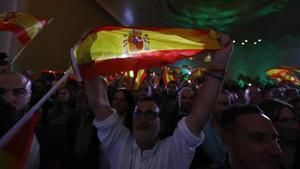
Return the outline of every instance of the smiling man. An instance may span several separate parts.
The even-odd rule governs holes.
[[[263,111],[256,106],[243,106],[239,107],[233,107],[229,109],[224,112],[221,120],[222,134],[223,139],[228,149],[228,158],[223,165],[215,168],[216,169],[278,169],[280,160],[282,155],[282,151],[278,143],[279,134],[270,120],[264,113]]]
[[[224,76],[232,49],[232,43],[227,35],[222,35],[220,39],[221,49],[213,53],[212,58],[212,68],[207,76],[200,95],[196,99],[190,114],[179,121],[173,135],[162,140],[159,140],[160,122],[160,111],[156,103],[152,100],[148,98],[139,100],[133,113],[133,134],[125,126],[120,123],[120,119],[115,110],[111,109],[108,99],[106,89],[106,84],[103,79],[93,79],[85,81],[85,89],[89,104],[95,116],[94,124],[98,131],[98,137],[101,143],[101,147],[104,151],[109,160],[112,169],[188,169],[193,158],[196,147],[204,141],[204,134],[202,130],[209,117],[220,89],[222,85]]]

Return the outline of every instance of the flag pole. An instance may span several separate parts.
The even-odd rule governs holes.
[[[69,76],[69,75],[73,73],[73,71],[72,69],[68,69],[65,73],[64,75],[41,99],[28,111],[27,112],[12,128],[0,139],[0,149],[2,149],[13,137],[20,129],[27,122],[28,122],[35,112],[40,108],[43,103],[47,101],[47,100],[61,85]]]
[[[77,81],[81,82],[82,81],[82,77],[81,77],[78,65],[76,61],[75,54],[75,50],[79,45],[82,39],[88,35],[93,29],[89,29],[89,30],[85,32],[81,35],[80,40],[79,39],[70,51],[71,63],[71,64],[73,68],[75,74],[77,78]]]
[[[13,65],[17,59],[21,54],[24,50],[30,43],[33,39],[28,43],[27,43],[24,45],[23,46],[18,52],[12,59],[10,63],[10,65]],[[52,17],[47,23],[45,26],[51,23],[54,19]],[[38,31],[37,34],[32,38],[35,38],[41,31],[42,30]]]
[[[70,51],[71,55],[70,54],[71,58],[71,64],[73,68],[75,74],[77,78],[77,81],[81,82],[82,80],[79,70],[75,57],[75,50],[76,44],[73,48],[72,47]]]

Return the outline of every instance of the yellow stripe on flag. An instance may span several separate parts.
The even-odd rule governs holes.
[[[220,47],[218,40],[220,34],[211,30],[172,28],[161,28],[157,27],[141,28],[115,27],[98,27],[93,29],[79,41],[74,48],[76,61],[83,79],[87,79],[95,77],[99,75],[105,75],[117,72],[133,70],[134,71],[156,67],[158,67],[173,63],[181,59],[187,58],[205,51],[213,51],[219,49]]]
[[[197,30],[181,29],[165,29],[153,31],[149,30],[122,28],[124,29],[112,30],[101,30],[101,31],[92,33],[84,39],[80,45],[76,50],[77,63],[80,65],[91,61],[95,61],[111,59],[118,58],[130,57],[130,55],[141,53],[145,53],[154,51],[167,50],[186,50],[205,49],[203,48],[212,49],[219,49],[219,44],[217,40],[218,36],[214,31],[211,31],[207,34],[200,36],[197,34]],[[137,43],[132,45],[131,39]]]
[[[43,28],[47,22],[46,20],[42,19],[38,19],[32,16],[25,13],[19,12],[8,12],[4,13],[0,13],[0,30],[5,31],[10,31],[14,32],[22,43],[26,43],[35,37],[39,31]]]

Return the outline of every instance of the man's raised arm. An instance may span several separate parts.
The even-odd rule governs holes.
[[[211,66],[206,74],[206,79],[202,88],[201,89],[199,94],[195,101],[191,114],[186,118],[186,123],[188,127],[194,135],[198,136],[208,119],[212,111],[218,95],[223,83],[223,78],[225,74],[227,67],[228,62],[231,54],[233,45],[232,42],[228,36],[224,34],[222,34],[219,40],[221,45],[222,49],[215,51],[212,55],[212,59]]]
[[[93,112],[95,116],[96,122],[99,122],[104,120],[109,117],[112,113],[111,106],[110,106],[107,94],[107,85],[104,79],[102,78],[94,78],[96,79],[86,80],[84,82],[85,91],[88,101],[88,103]]]

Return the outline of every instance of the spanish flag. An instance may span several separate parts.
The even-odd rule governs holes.
[[[1,138],[0,149],[0,161],[3,165],[0,165],[3,169],[12,169],[10,168],[23,169],[26,165],[30,166],[34,166],[36,164],[30,164],[34,161],[31,161],[30,155],[31,147],[34,146],[36,138],[34,138],[35,136],[34,137],[35,126],[39,118],[40,113],[36,112],[29,119],[27,118],[22,118],[16,125],[23,123],[24,124],[20,125],[19,130],[17,130],[14,128],[11,129],[7,132],[14,133],[15,133],[11,139],[4,145],[2,144],[3,142],[1,141],[5,140],[5,138]],[[5,161],[8,160],[10,161]]]
[[[5,13],[0,13],[0,31],[9,31],[15,33],[18,39],[21,43],[26,44],[30,42],[45,25],[46,25],[47,21],[43,19],[38,19],[34,17],[24,13],[20,12],[7,12]]]
[[[298,68],[284,67],[275,67],[273,68],[267,69],[265,72],[267,76],[268,77],[277,81],[280,83],[290,83],[295,85],[300,86],[300,79],[296,76],[296,72],[300,71],[299,70]]]
[[[170,81],[172,81],[176,80],[176,79],[173,74],[172,70],[166,66],[164,66],[161,68],[162,72],[162,78],[165,85],[166,87],[167,85]]]
[[[140,87],[144,82],[148,75],[146,71],[144,70],[146,69],[140,69],[142,70],[135,71],[134,74],[134,85],[133,90],[138,90]]]
[[[85,36],[81,39],[79,44],[74,49],[76,61],[79,67],[81,75],[84,79],[91,78],[101,75],[111,74],[111,73],[131,70],[136,71],[142,69],[147,69],[173,63],[180,59],[187,58],[201,52],[215,50],[219,49],[220,47],[218,40],[219,34],[211,30],[193,29],[169,28],[160,28],[156,27],[144,28],[114,27],[105,26],[107,27],[98,27],[93,29]]]

